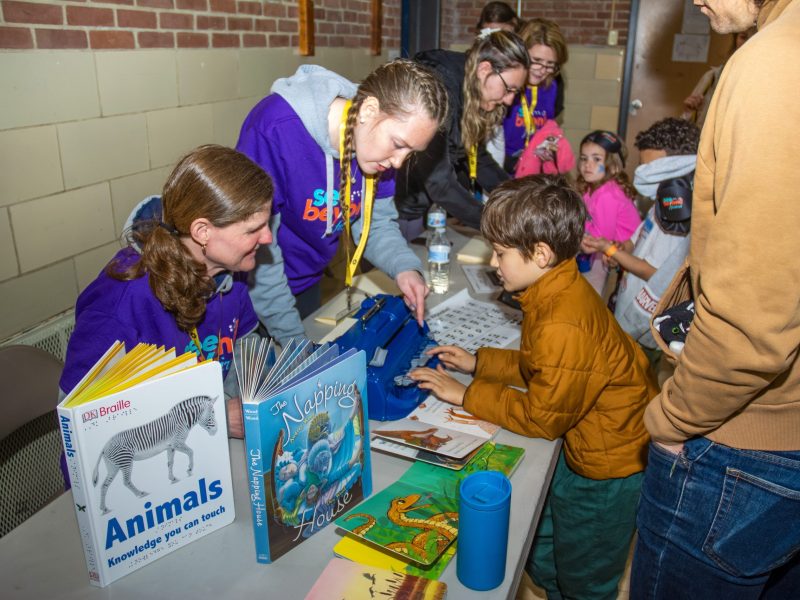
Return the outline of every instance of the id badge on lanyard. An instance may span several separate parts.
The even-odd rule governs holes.
[[[538,86],[527,86],[531,91],[531,100],[529,105],[526,93],[521,94],[521,104],[525,129],[525,146],[526,148],[536,129],[536,125],[533,116],[538,99]]]
[[[477,200],[482,201],[482,196],[477,187],[477,157],[478,147],[476,143],[468,149],[467,154],[469,173],[469,177],[471,188],[473,195]]]

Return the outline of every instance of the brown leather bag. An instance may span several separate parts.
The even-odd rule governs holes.
[[[681,303],[693,298],[691,283],[690,266],[687,258],[678,270],[667,288],[661,296],[657,304],[650,322],[650,326],[651,332],[656,343],[663,352],[664,357],[674,366],[677,362],[678,358],[669,348],[668,344],[664,341],[658,329],[654,326],[653,319],[658,316],[662,315],[667,310]]]

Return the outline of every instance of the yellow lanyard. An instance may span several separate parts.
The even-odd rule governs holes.
[[[340,125],[340,137],[339,141],[340,159],[340,170],[347,173],[344,197],[340,199],[345,229],[347,235],[346,252],[347,262],[345,283],[348,288],[352,285],[352,280],[365,248],[370,228],[372,207],[376,175],[361,174],[366,182],[365,196],[362,200],[361,212],[362,216],[362,233],[354,254],[351,258],[350,255],[349,240],[351,233],[350,211],[351,205],[351,188],[352,178],[350,174],[351,161],[349,156],[345,158],[345,133],[348,113],[353,101],[348,100],[345,104]]]
[[[196,346],[199,359],[199,362],[204,362],[207,360],[204,356],[203,349],[201,344],[196,326],[189,332],[189,336]],[[213,360],[220,360],[222,344],[221,329],[219,329],[217,337],[217,346]],[[235,345],[237,337],[239,321],[238,317],[234,319],[234,323],[231,341],[231,348]],[[220,294],[220,305],[222,302],[222,297]]]
[[[477,177],[477,154],[478,148],[476,143],[468,149],[467,155],[468,159],[469,175],[470,181],[474,189]]]
[[[525,146],[526,148],[531,138],[535,132],[536,126],[533,117],[533,112],[536,106],[538,98],[538,86],[527,86],[531,91],[531,100],[530,105],[527,100],[527,94],[523,93],[521,95],[521,102],[523,117],[525,128]]]
[[[204,356],[202,346],[199,337],[198,332],[196,327],[193,327],[189,333],[192,340],[196,346],[199,359],[199,362],[205,362],[206,358]]]

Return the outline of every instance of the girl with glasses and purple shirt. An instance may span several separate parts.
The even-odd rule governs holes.
[[[554,119],[563,107],[563,82],[559,81],[558,76],[561,68],[568,60],[567,44],[559,27],[555,22],[538,18],[527,22],[520,31],[520,35],[526,47],[530,60],[530,65],[524,93],[518,95],[509,109],[503,122],[503,134],[505,146],[504,168],[510,173],[514,172],[517,161],[536,131],[542,127],[546,121]]]

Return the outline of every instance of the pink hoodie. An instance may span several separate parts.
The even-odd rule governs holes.
[[[521,155],[516,168],[515,177],[519,178],[527,175],[567,173],[575,167],[575,159],[571,148],[555,120],[547,120],[541,127],[537,129],[526,148]]]
[[[628,241],[641,222],[641,219],[634,203],[624,192],[617,182],[613,180],[609,180],[591,193],[584,194],[583,199],[591,218],[586,225],[586,232],[596,237],[602,237],[614,241]]]

